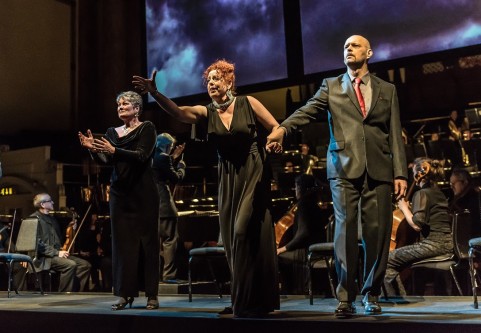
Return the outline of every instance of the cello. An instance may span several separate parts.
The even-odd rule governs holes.
[[[292,228],[290,233],[289,228],[293,225],[296,211],[297,211],[297,202],[292,205],[290,209],[283,215],[275,225],[275,232],[276,248],[280,248],[287,244],[292,237]]]
[[[415,243],[418,239],[419,235],[408,223],[404,216],[403,212],[397,207],[393,212],[393,219],[390,242],[390,247],[389,251],[408,245]],[[406,196],[407,200],[410,198],[414,189],[414,185],[418,184],[422,179],[426,176],[430,169],[429,163],[424,162],[421,166],[421,171],[414,176],[415,180],[410,186]]]

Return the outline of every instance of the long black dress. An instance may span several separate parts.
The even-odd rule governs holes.
[[[156,141],[156,132],[155,127],[150,121],[145,121],[126,136],[120,137],[114,128],[108,128],[106,137],[116,149],[110,161],[113,165],[113,171],[111,177],[110,204],[110,214],[112,230],[112,251],[114,295],[125,297],[137,297],[139,290],[145,290],[145,296],[157,296],[159,279],[159,250],[158,229],[159,195],[153,179],[152,162],[152,157]]]
[[[247,97],[237,97],[230,129],[225,128],[213,104],[208,104],[207,130],[208,140],[214,143],[218,152],[219,196],[219,207],[220,229],[232,275],[231,292],[234,315],[241,316],[253,316],[265,314],[279,308],[279,297],[274,232],[271,216],[268,207],[270,203],[270,169],[265,150],[266,133],[264,128],[257,120]]]

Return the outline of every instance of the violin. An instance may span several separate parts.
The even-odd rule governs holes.
[[[74,216],[73,220],[69,223],[69,225],[66,230],[66,240],[64,244],[61,249],[61,250],[66,251],[70,253],[73,251],[73,246],[80,230],[91,208],[92,208],[92,204],[90,204],[86,212],[83,217],[81,222],[77,229],[75,228],[77,224],[77,220],[76,216],[79,216],[75,213],[74,212]]]
[[[78,214],[72,209],[71,208],[72,218],[72,219],[66,229],[65,241],[61,249],[63,251],[71,252],[68,249],[72,248],[72,241],[74,238],[75,229],[77,228],[77,222]]]

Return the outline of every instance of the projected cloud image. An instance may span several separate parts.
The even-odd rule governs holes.
[[[374,53],[373,62],[393,59],[473,45],[481,44],[481,1],[463,0],[427,0],[423,1],[415,0],[375,0],[365,1],[343,0],[330,1],[322,0],[300,0],[301,12],[304,59],[304,70],[305,74],[320,72],[343,67],[343,44],[349,35],[360,34],[365,36],[370,40]]]
[[[215,60],[224,58],[236,64],[236,84],[239,86],[287,78],[282,0],[211,0],[207,1],[189,0],[146,0],[146,23],[148,76],[155,68],[158,72],[156,80],[159,91],[172,98],[206,92],[202,79],[202,71]]]

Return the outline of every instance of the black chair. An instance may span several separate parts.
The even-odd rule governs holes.
[[[312,285],[313,275],[313,269],[317,267],[314,266],[321,261],[324,261],[325,267],[327,271],[330,288],[332,295],[336,298],[336,293],[337,277],[335,273],[334,248],[334,242],[332,242],[333,238],[335,225],[334,217],[332,214],[327,230],[327,238],[328,242],[316,243],[309,246],[306,265],[307,265],[308,275],[308,292],[310,305],[313,305],[313,289]],[[359,251],[359,274],[358,281],[361,285],[362,277],[362,257],[363,247],[361,239],[361,227],[360,220],[358,225]]]
[[[42,296],[44,293],[33,263],[32,255],[35,257],[37,253],[37,239],[38,219],[33,217],[22,220],[16,242],[16,253],[0,253],[0,261],[6,262],[8,269],[8,286],[7,297],[10,297],[12,277],[12,265],[16,262],[27,262],[31,271],[35,274],[36,281],[39,286]],[[18,294],[17,286],[15,286],[15,293]]]
[[[477,237],[469,240],[469,268],[471,280],[473,299],[474,308],[478,310],[477,287],[481,284],[474,262],[475,257],[476,259],[476,255],[481,254],[481,237]]]
[[[413,286],[416,281],[416,270],[426,271],[433,270],[449,273],[455,283],[458,293],[462,296],[463,292],[455,271],[462,270],[468,271],[469,245],[469,241],[473,234],[473,224],[469,211],[465,210],[464,212],[455,214],[452,223],[452,233],[454,249],[453,253],[429,258],[412,264],[410,268],[412,272],[412,280]],[[426,274],[422,274],[424,277]]]
[[[212,279],[216,285],[218,289],[219,298],[222,298],[222,291],[224,286],[224,282],[218,278],[216,272],[214,268],[214,261],[218,261],[220,260],[225,264],[227,264],[225,248],[222,246],[217,246],[213,247],[203,247],[191,249],[189,252],[188,271],[188,286],[189,302],[192,302],[192,260],[206,260]],[[220,241],[217,245],[221,245]]]

